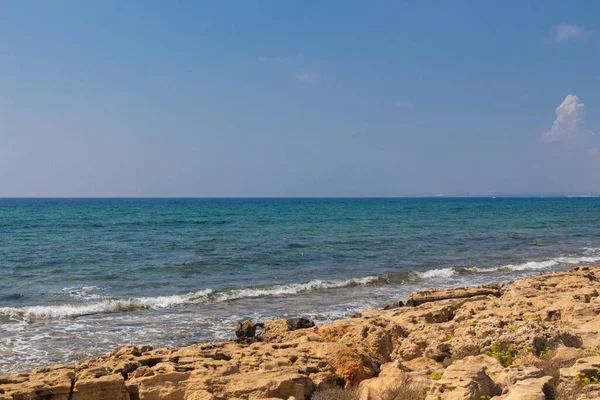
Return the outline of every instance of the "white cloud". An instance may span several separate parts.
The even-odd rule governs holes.
[[[319,82],[321,78],[321,77],[320,73],[311,71],[298,71],[296,75],[297,80],[307,83],[311,84],[315,84]]]
[[[401,109],[412,109],[413,107],[413,105],[409,102],[404,100],[400,100],[396,102],[396,107],[400,108]]]
[[[561,24],[556,27],[556,42],[564,42],[576,38],[580,36],[585,32],[584,28],[576,25],[568,24]]]
[[[543,134],[541,141],[548,142],[564,140],[575,136],[582,126],[584,122],[584,104],[579,102],[578,96],[569,94],[559,106],[556,110],[556,117],[551,130]]]

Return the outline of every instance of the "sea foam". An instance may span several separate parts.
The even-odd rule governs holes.
[[[425,279],[430,278],[445,278],[450,277],[456,274],[456,271],[452,268],[443,268],[439,269],[433,269],[423,272],[419,273],[420,277]]]
[[[148,297],[120,298],[103,298],[97,301],[92,301],[71,304],[12,307],[0,307],[0,316],[4,315],[12,319],[59,318],[64,318],[95,314],[133,311],[147,309],[162,309],[191,304],[212,303],[231,301],[247,298],[286,296],[312,291],[378,284],[400,283],[394,276],[369,276],[335,280],[313,280],[303,283],[219,290],[205,289],[190,293],[179,295]],[[459,274],[459,269],[477,273],[503,272],[514,271],[532,271],[546,269],[563,265],[568,265],[600,262],[600,256],[589,255],[580,257],[564,256],[538,261],[529,261],[519,264],[510,264],[499,267],[482,268],[476,267],[455,269],[450,267],[403,273],[401,285],[415,280],[410,278],[411,274],[419,280],[429,279],[434,280],[449,278]],[[89,293],[94,287],[84,287],[80,288],[66,288],[65,291],[77,299],[97,300],[97,295]]]
[[[104,299],[100,301],[75,304],[70,304],[39,306],[11,307],[0,307],[0,314],[19,319],[48,318],[57,318],[74,317],[94,314],[133,311],[144,309],[161,309],[190,304],[231,301],[244,298],[265,297],[288,295],[318,290],[348,287],[363,285],[380,281],[381,277],[373,276],[353,278],[339,280],[313,280],[305,283],[259,287],[252,287],[219,291],[215,292],[211,289],[206,289],[191,293],[180,295],[149,297],[142,297],[123,299]]]

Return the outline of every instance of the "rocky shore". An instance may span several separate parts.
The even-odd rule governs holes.
[[[318,327],[304,319],[245,322],[238,325],[238,339],[215,344],[199,344],[178,348],[153,349],[149,346],[125,346],[103,356],[74,365],[43,368],[0,378],[0,399],[89,400],[135,400],[284,399],[483,400],[600,399],[600,267],[579,267],[568,272],[547,274],[528,278],[506,285],[426,291],[412,294],[406,303],[392,303],[383,310],[367,309],[358,315]]]

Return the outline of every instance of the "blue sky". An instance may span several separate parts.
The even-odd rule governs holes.
[[[308,2],[304,1],[174,2],[3,1],[0,5],[0,196],[373,196],[579,193],[600,192],[600,3],[593,1],[556,2],[478,1]]]

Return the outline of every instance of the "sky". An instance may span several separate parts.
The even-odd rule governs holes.
[[[562,194],[600,193],[600,4],[596,1],[320,1],[52,1],[0,1],[0,197],[281,197]]]

